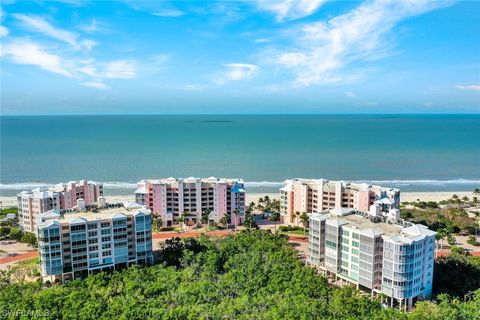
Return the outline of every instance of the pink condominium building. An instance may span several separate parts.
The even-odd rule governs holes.
[[[82,206],[89,206],[97,203],[98,197],[103,195],[103,185],[94,182],[83,180],[78,181],[71,181],[67,183],[61,183],[49,188],[36,188],[30,191],[23,191],[17,195],[19,214],[19,223],[24,231],[35,232],[35,226],[36,222],[35,215],[55,209],[70,209],[76,207],[80,201]]]
[[[182,213],[186,213],[189,224],[193,224],[201,221],[202,213],[207,211],[210,212],[209,216],[209,220],[217,223],[225,216],[227,216],[228,223],[237,224],[243,222],[245,215],[245,196],[244,181],[240,179],[220,179],[213,177],[203,179],[199,178],[190,177],[185,179],[177,178],[171,178],[156,180],[143,180],[137,183],[137,189],[135,192],[136,202],[145,206],[152,211],[155,216],[160,217],[163,221],[164,226],[170,226],[179,223],[179,218]]]
[[[296,213],[299,212],[314,213],[336,208],[351,208],[361,212],[366,212],[378,216],[385,216],[390,219],[395,220],[399,219],[400,190],[397,189],[371,185],[365,183],[359,184],[340,181],[331,181],[323,179],[293,179],[285,181],[284,187],[280,189],[281,195],[281,213],[284,223],[292,225],[299,223]]]

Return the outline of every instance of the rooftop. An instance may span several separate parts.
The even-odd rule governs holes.
[[[53,220],[57,220],[62,223],[75,223],[75,219],[79,222],[90,221],[94,221],[115,218],[116,216],[121,217],[129,215],[135,215],[140,212],[146,214],[150,214],[150,210],[136,203],[129,202],[124,205],[120,204],[110,205],[106,208],[83,211],[67,211],[62,213],[58,210],[51,210],[37,215],[37,217],[48,221],[41,223],[41,225],[48,224]]]
[[[392,224],[381,222],[376,223],[371,221],[370,219],[361,215],[352,213],[348,215],[344,215],[340,217],[334,214],[329,214],[329,219],[334,220],[338,220],[341,222],[343,222],[353,229],[358,229],[360,233],[369,236],[384,234],[384,235],[391,236],[400,234],[401,230],[403,229],[403,225]]]
[[[376,185],[372,185],[367,183],[355,183],[344,181],[332,181],[324,179],[314,179],[297,178],[293,179],[285,180],[285,185],[291,184],[295,182],[299,182],[305,184],[318,184],[333,185],[337,183],[341,183],[345,187],[355,190],[366,190],[383,191],[398,192],[399,189],[388,187],[384,187]],[[286,191],[292,191],[290,190],[283,190]]]
[[[410,224],[406,225],[383,222],[374,222],[368,217],[357,213],[350,209],[346,210],[338,209],[328,210],[322,213],[315,213],[310,215],[310,218],[322,221],[328,219],[328,225],[343,226],[358,230],[358,233],[371,237],[382,235],[387,236],[393,241],[401,244],[410,243],[413,241],[421,240],[426,236],[434,236],[436,233],[423,225],[417,224]]]
[[[139,184],[145,183],[146,182],[154,184],[169,184],[181,182],[186,183],[194,183],[198,182],[209,183],[244,183],[244,179],[232,178],[220,178],[212,177],[204,178],[194,177],[182,178],[178,178],[168,177],[170,178],[158,179],[148,179],[140,181]],[[147,191],[140,185],[136,192],[137,193],[144,193]]]

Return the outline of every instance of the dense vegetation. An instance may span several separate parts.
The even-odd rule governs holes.
[[[440,257],[436,259],[434,270],[434,278],[433,289],[435,294],[445,293],[455,297],[464,298],[465,295],[480,288],[480,257],[471,256],[461,250],[452,250],[451,254],[446,257]]]
[[[31,233],[27,232],[23,232],[17,224],[13,221],[7,221],[3,222],[0,222],[0,240],[13,240],[23,242],[34,247],[38,246],[37,245],[37,240],[35,235]],[[4,219],[8,214],[13,214],[18,215],[18,208],[12,208],[7,208],[0,210],[0,218]]]
[[[401,215],[402,218],[412,222],[426,225],[431,229],[437,231],[444,229],[446,231],[446,235],[452,233],[456,233],[475,234],[477,226],[477,222],[476,219],[469,217],[465,209],[461,208],[434,209],[429,207],[426,209],[409,209],[401,208]]]
[[[103,273],[88,277],[85,281],[74,281],[67,284],[42,289],[39,283],[8,283],[7,278],[0,282],[0,313],[6,318],[17,319],[24,315],[24,319],[31,319],[31,314],[46,315],[50,319],[474,319],[480,316],[480,290],[467,302],[449,298],[445,295],[439,296],[439,303],[423,302],[417,304],[417,309],[411,313],[405,314],[393,309],[383,308],[378,301],[372,301],[366,296],[350,287],[339,289],[328,286],[324,279],[299,261],[295,250],[290,247],[284,237],[258,230],[250,230],[228,238],[212,240],[206,238],[194,239],[175,239],[167,241],[162,250],[163,264],[147,267],[133,267],[110,274]],[[26,317],[24,310],[30,310]]]

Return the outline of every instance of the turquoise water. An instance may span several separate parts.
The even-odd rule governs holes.
[[[304,177],[369,181],[400,187],[404,190],[470,190],[480,186],[480,115],[324,115],[222,115],[150,116],[69,116],[1,117],[1,195],[6,196],[14,194],[23,188],[83,178],[105,182],[108,193],[129,193],[138,179],[147,178],[201,176],[241,177],[246,180],[250,191],[274,191],[285,178]]]

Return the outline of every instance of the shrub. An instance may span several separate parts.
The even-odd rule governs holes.
[[[475,246],[480,246],[480,242],[476,240],[476,237],[472,235],[470,235],[467,240],[467,243],[472,245]]]
[[[10,231],[9,236],[10,239],[20,241],[23,235],[23,233],[20,229],[16,228],[12,228]]]
[[[279,231],[285,232],[298,231],[303,231],[303,228],[298,226],[280,226],[279,229]]]

